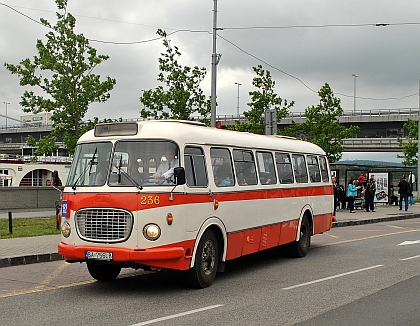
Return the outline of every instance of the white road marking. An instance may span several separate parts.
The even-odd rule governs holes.
[[[414,241],[405,241],[399,244],[398,245],[398,246],[403,245],[419,244],[420,244],[420,240],[416,240]]]
[[[384,266],[382,265],[377,265],[373,266],[348,272],[320,279],[304,283],[299,284],[292,286],[284,288],[283,289],[283,290],[287,290],[294,289],[300,287],[317,283],[333,279],[349,275],[356,273],[361,272],[380,267]]]
[[[411,257],[400,259],[398,260],[402,261],[411,260],[411,259],[420,258],[420,255],[418,255],[416,256]]]
[[[153,324],[154,323],[167,320],[184,316],[191,314],[208,310],[216,308],[223,306],[224,305],[219,304],[218,305],[214,305],[197,309],[192,310],[181,313],[176,314],[163,317],[154,319],[136,324],[130,325],[133,326],[137,326]]]

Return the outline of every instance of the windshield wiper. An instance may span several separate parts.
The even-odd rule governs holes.
[[[92,158],[86,166],[85,168],[80,175],[76,180],[73,185],[72,188],[74,190],[76,190],[76,185],[81,178],[84,177],[89,167],[89,177],[91,173],[92,166],[97,164],[99,163],[95,162],[96,157],[97,153],[97,148],[95,148],[95,151]]]
[[[118,171],[118,183],[121,183],[121,174],[125,177],[135,186],[140,190],[143,190],[143,187],[139,184],[127,173],[123,170],[122,169],[122,155],[121,155],[119,163],[117,167]]]

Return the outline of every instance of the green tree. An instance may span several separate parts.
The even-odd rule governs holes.
[[[163,44],[166,48],[166,52],[161,54],[159,60],[159,72],[157,80],[165,85],[160,85],[155,89],[145,90],[139,100],[144,106],[140,113],[143,118],[165,119],[188,120],[193,120],[192,114],[197,113],[204,118],[204,122],[210,123],[208,117],[211,110],[211,106],[210,99],[206,97],[199,85],[206,76],[206,68],[181,66],[178,61],[181,54],[177,46],[171,47],[165,31],[158,29],[157,34],[163,38]]]
[[[305,114],[306,120],[302,123],[298,124],[293,121],[291,126],[284,129],[281,133],[285,135],[292,136],[311,142],[321,147],[326,153],[331,164],[341,159],[343,148],[343,139],[349,138],[355,136],[360,128],[356,126],[351,126],[347,128],[339,124],[339,118],[343,112],[340,99],[335,97],[332,90],[327,83],[319,90],[318,94],[320,98],[320,102],[316,107],[312,106],[305,109]]]
[[[257,76],[253,78],[252,85],[258,89],[248,93],[251,97],[251,102],[246,104],[250,107],[250,110],[243,113],[247,121],[235,121],[235,125],[226,127],[230,129],[244,132],[248,132],[258,134],[265,134],[265,112],[271,109],[275,109],[277,114],[277,121],[279,121],[289,114],[290,108],[294,105],[294,101],[288,102],[287,100],[283,100],[279,95],[274,92],[275,83],[272,79],[270,71],[263,69],[261,65],[256,66],[258,67],[252,67]]]
[[[416,166],[418,163],[417,152],[418,154],[418,121],[409,119],[404,125],[404,128],[408,130],[408,134],[405,141],[399,137],[397,139],[399,145],[402,149],[403,155],[397,155],[397,157],[403,159],[402,163],[406,166]]]
[[[52,26],[47,20],[41,18],[41,23],[52,30],[46,34],[47,41],[37,40],[36,47],[38,54],[32,60],[28,58],[23,60],[17,65],[5,63],[5,67],[12,73],[20,76],[20,86],[39,87],[47,96],[36,95],[34,91],[25,90],[20,103],[24,112],[30,112],[36,114],[42,112],[52,112],[51,118],[53,125],[52,133],[48,136],[42,138],[35,144],[38,148],[37,154],[49,154],[57,148],[56,141],[61,140],[71,154],[73,153],[78,139],[85,129],[83,118],[92,102],[104,102],[110,98],[109,91],[113,89],[116,80],[109,77],[104,81],[100,82],[100,76],[92,73],[93,69],[102,62],[110,58],[105,55],[98,55],[97,50],[90,46],[88,40],[81,34],[75,34],[74,29],[77,20],[67,11],[67,0],[55,0],[58,8],[56,25]],[[45,70],[48,78],[42,74]]]

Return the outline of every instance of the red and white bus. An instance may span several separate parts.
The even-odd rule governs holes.
[[[333,191],[327,158],[324,151],[316,145],[288,137],[260,135],[210,128],[200,123],[185,121],[160,120],[152,121],[99,124],[79,139],[63,195],[61,217],[62,240],[57,249],[67,262],[85,262],[92,277],[101,281],[114,280],[124,267],[158,270],[169,269],[186,271],[193,286],[204,287],[211,285],[218,271],[223,271],[226,261],[267,249],[276,247],[296,257],[305,257],[310,243],[310,237],[331,229],[333,219]]]

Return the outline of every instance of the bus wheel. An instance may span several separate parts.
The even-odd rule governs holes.
[[[310,226],[307,215],[304,215],[301,223],[300,232],[300,236],[299,240],[289,244],[288,251],[290,255],[290,256],[298,258],[305,257],[307,253],[308,249],[310,245],[310,241],[311,233]]]
[[[110,265],[101,264],[87,263],[87,267],[90,274],[93,278],[99,281],[105,282],[112,281],[118,276],[121,270],[121,267]]]
[[[204,233],[199,243],[195,257],[194,267],[189,270],[189,280],[191,284],[194,288],[204,288],[210,286],[213,282],[215,278],[218,266],[218,248],[217,239],[214,233],[209,230]]]

